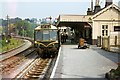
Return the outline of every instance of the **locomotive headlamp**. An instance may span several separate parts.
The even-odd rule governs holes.
[[[38,41],[33,42],[36,44],[37,42]]]

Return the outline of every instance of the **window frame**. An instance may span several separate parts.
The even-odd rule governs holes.
[[[102,25],[102,36],[108,36],[108,25]]]

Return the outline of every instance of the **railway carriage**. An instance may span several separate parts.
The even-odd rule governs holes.
[[[41,25],[35,28],[34,33],[34,47],[35,47],[37,52],[40,56],[41,57],[45,58],[50,57],[55,57],[56,53],[57,54],[60,44],[60,43],[59,39],[60,41],[59,36],[59,30],[54,26],[50,24],[41,24]]]

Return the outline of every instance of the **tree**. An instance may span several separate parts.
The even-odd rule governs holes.
[[[29,21],[32,23],[37,23],[37,19],[35,18],[33,18]]]
[[[34,31],[34,28],[37,26],[36,21],[37,23],[37,19],[36,18],[32,18],[31,20],[28,18],[27,18],[23,20],[22,19],[17,17],[18,18],[13,18],[8,20],[10,21],[9,28],[11,33],[13,33],[17,34],[21,36],[25,36],[33,38],[32,37],[34,36],[34,32],[33,34]],[[7,26],[7,20],[0,19],[0,22],[2,26],[2,29],[5,30],[5,26]],[[5,32],[4,30],[2,33]],[[33,23],[30,23],[31,22]]]
[[[33,29],[35,25],[35,24],[27,22],[29,21],[23,20],[21,21],[19,21],[16,23],[16,27],[18,31],[18,34],[21,36],[33,37],[33,30],[35,29]]]
[[[29,18],[27,18],[23,20],[30,22],[31,20]]]

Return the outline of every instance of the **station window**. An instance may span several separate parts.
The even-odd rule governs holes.
[[[102,36],[104,36],[104,30],[102,30]]]
[[[108,36],[108,25],[102,25],[102,36]]]
[[[120,31],[120,26],[114,26],[114,31]]]
[[[106,30],[106,36],[108,36],[108,30]]]
[[[104,29],[104,25],[103,24],[102,29]]]

